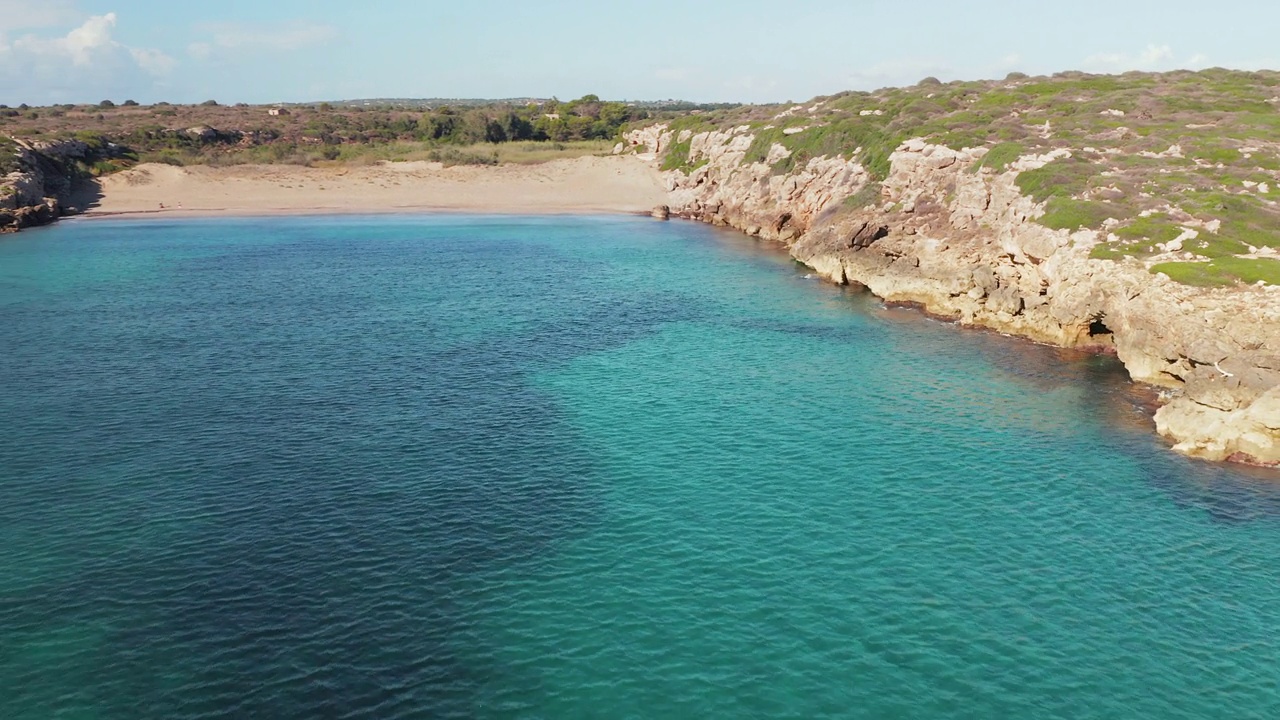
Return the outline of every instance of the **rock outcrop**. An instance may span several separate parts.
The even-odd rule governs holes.
[[[1265,285],[1209,289],[1180,284],[1134,260],[1102,260],[1089,257],[1100,233],[1052,230],[1037,223],[1045,207],[1019,192],[1017,173],[1045,165],[1059,156],[1022,157],[1001,172],[977,167],[987,149],[955,150],[916,139],[901,145],[891,157],[890,172],[878,187],[861,164],[838,157],[816,157],[781,174],[774,169],[790,152],[775,144],[763,162],[744,163],[753,139],[750,129],[677,134],[660,125],[630,133],[626,143],[653,161],[673,143],[689,143],[691,172],[673,171],[666,174],[671,214],[735,228],[788,246],[793,256],[836,284],[860,284],[887,301],[911,303],[965,325],[984,327],[1042,342],[1115,354],[1135,380],[1166,388],[1155,425],[1179,452],[1210,460],[1280,466],[1280,288]]]
[[[30,143],[14,140],[14,157],[5,159],[14,170],[0,178],[0,232],[12,232],[28,227],[46,224],[73,210],[69,205],[77,174],[76,163],[90,158],[92,151],[86,143],[75,140]]]

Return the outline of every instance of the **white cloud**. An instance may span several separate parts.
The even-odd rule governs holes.
[[[176,60],[170,56],[158,50],[151,49],[129,48],[129,52],[135,63],[143,70],[153,75],[161,76],[170,75],[176,66]]]
[[[197,60],[207,60],[219,55],[242,54],[246,52],[287,52],[325,43],[338,37],[337,29],[328,25],[300,22],[294,22],[272,29],[225,23],[206,25],[201,28],[208,38],[188,45],[188,53]]]
[[[727,79],[722,84],[722,88],[733,96],[754,98],[767,97],[775,93],[780,83],[775,79],[749,75]]]
[[[926,77],[934,77],[947,78],[955,75],[954,71],[944,63],[924,58],[903,58],[883,61],[856,71],[848,76],[849,89],[872,90],[884,87],[913,85]]]
[[[0,18],[4,19],[0,27],[0,40],[8,32],[61,25],[79,20],[82,16],[71,0],[0,0]]]
[[[0,102],[12,101],[33,103],[78,102],[138,94],[172,71],[176,61],[159,50],[128,47],[113,38],[118,18],[115,13],[89,17],[60,37],[28,33],[10,40],[0,37],[0,85],[5,95]],[[23,4],[0,0],[11,7]]]
[[[1198,53],[1187,58],[1180,59],[1171,46],[1165,45],[1150,44],[1138,53],[1099,53],[1086,58],[1082,69],[1089,71],[1107,73],[1120,73],[1128,71],[1160,71],[1178,69],[1197,69],[1205,66],[1209,60],[1206,55]]]

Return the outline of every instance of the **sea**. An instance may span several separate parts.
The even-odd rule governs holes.
[[[1153,432],[1150,392],[1130,382],[1119,362],[958,327],[816,279],[774,246],[704,225],[626,217],[396,215],[74,221],[0,238],[0,717],[7,720],[269,718],[973,718],[1280,718],[1280,475],[1182,458]]]

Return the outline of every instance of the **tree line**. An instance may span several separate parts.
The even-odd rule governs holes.
[[[491,106],[460,108],[445,106],[428,110],[419,115],[399,113],[357,112],[348,113],[324,111],[310,115],[301,131],[303,135],[330,144],[409,140],[450,144],[500,143],[514,141],[564,141],[609,139],[616,137],[626,123],[649,118],[649,111],[618,102],[603,102],[594,94],[569,102],[552,101],[524,106]]]

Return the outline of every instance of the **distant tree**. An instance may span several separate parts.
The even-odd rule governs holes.
[[[18,106],[19,111],[20,110],[25,111],[30,109],[30,107],[27,103],[23,103]]]
[[[1006,81],[1016,81],[1028,79],[1029,76],[1025,73],[1019,72],[1010,72],[1006,77]]]
[[[218,101],[210,99],[212,100],[207,100],[202,103],[201,102],[201,106],[208,107],[215,107],[219,105]]]
[[[489,118],[482,112],[478,110],[470,110],[464,113],[461,125],[455,132],[454,140],[466,144],[487,141],[489,134]]]
[[[109,109],[117,107],[114,102],[110,100],[103,100],[98,104],[98,108],[103,109]]]
[[[504,130],[508,139],[514,141],[520,141],[533,139],[534,135],[534,129],[532,123],[527,119],[519,115],[515,112],[508,112],[504,120]]]
[[[943,84],[937,77],[929,76],[919,81],[918,86],[940,86]]]
[[[457,134],[462,124],[461,120],[452,109],[446,106],[442,108],[430,117],[424,125],[426,139],[439,141],[452,140]]]
[[[334,109],[332,104],[328,102],[324,102],[319,105],[319,110],[326,112],[330,112]]]
[[[130,107],[135,107],[139,105],[139,103],[131,99],[123,101],[123,106]]]
[[[502,123],[496,120],[490,119],[486,121],[485,142],[496,143],[507,142],[508,136]]]
[[[622,103],[610,102],[612,103],[606,103],[601,106],[597,116],[598,120],[615,129],[619,127],[631,118],[631,108]]]

